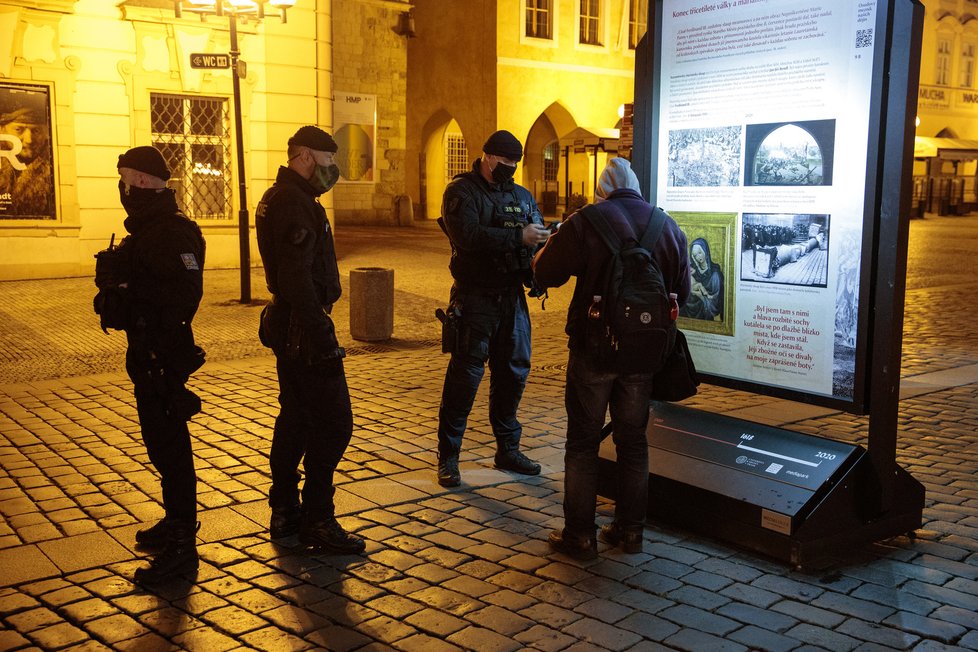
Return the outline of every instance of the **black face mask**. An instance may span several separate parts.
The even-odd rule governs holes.
[[[133,186],[128,186],[120,179],[119,184],[120,201],[128,215],[134,215],[139,213],[147,207],[153,204],[159,198],[159,193],[157,189],[145,188],[140,188]]]
[[[516,170],[516,165],[511,166],[499,161],[492,171],[492,176],[494,183],[501,184],[512,179]]]

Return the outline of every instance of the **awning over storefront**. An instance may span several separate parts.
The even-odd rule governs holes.
[[[978,159],[978,140],[970,140],[949,138],[927,137],[915,137],[914,158],[933,158],[937,157],[949,160],[973,160]]]

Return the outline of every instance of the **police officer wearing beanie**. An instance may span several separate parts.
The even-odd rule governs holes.
[[[277,539],[298,533],[300,542],[321,552],[340,554],[360,553],[366,548],[363,539],[345,531],[335,518],[333,476],[352,436],[353,416],[343,362],[344,350],[339,346],[330,313],[341,292],[332,228],[317,198],[331,189],[340,176],[334,157],[339,147],[330,135],[316,126],[303,126],[288,140],[287,165],[280,167],[274,185],[265,192],[256,210],[256,224],[258,244],[272,300],[262,313],[259,335],[263,343],[275,352],[280,390],[280,412],[275,422],[270,457],[272,481],[269,497],[271,510],[270,536]],[[303,461],[305,476],[300,498],[298,464]]]
[[[541,468],[519,450],[522,427],[516,415],[529,372],[531,352],[531,329],[524,289],[531,281],[530,263],[534,252],[550,235],[530,192],[512,181],[524,149],[518,139],[505,129],[494,133],[485,141],[482,157],[474,162],[472,170],[455,176],[443,194],[442,223],[452,245],[450,268],[453,278],[447,322],[453,333],[444,344],[451,351],[439,412],[438,441],[438,481],[443,487],[460,485],[459,456],[467,420],[487,362],[490,370],[489,420],[496,442],[495,467],[528,475],[537,475]]]
[[[127,214],[123,224],[129,235],[118,245],[97,254],[95,307],[103,327],[125,330],[127,337],[126,367],[134,387],[137,412],[149,459],[160,475],[165,517],[154,525],[135,533],[138,548],[155,553],[150,566],[136,569],[135,582],[152,585],[198,568],[196,541],[196,479],[188,420],[201,409],[199,398],[184,386],[189,378],[204,362],[204,352],[196,346],[191,324],[202,296],[205,243],[198,225],[179,211],[174,191],[165,186],[170,173],[160,151],[147,145],[130,149],[118,158],[119,198]]]

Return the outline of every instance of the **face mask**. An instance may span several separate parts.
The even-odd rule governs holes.
[[[128,215],[133,215],[138,213],[155,202],[159,196],[159,194],[156,189],[146,188],[140,188],[126,184],[120,179],[119,184],[120,201]]]
[[[516,170],[516,165],[511,166],[499,161],[492,171],[492,176],[494,183],[501,184],[512,179]]]
[[[310,182],[316,189],[324,193],[328,191],[335,185],[339,178],[340,174],[339,167],[335,164],[331,164],[327,166],[322,166],[317,164]]]

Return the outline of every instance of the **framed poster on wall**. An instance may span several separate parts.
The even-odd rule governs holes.
[[[51,90],[48,86],[1,81],[0,86],[0,220],[53,220],[57,218],[53,151],[51,139],[52,129],[52,101]]]
[[[871,262],[878,195],[878,144],[884,131],[879,118],[884,49],[877,44],[876,35],[887,33],[875,0],[853,3],[827,3],[810,0],[703,2],[696,0],[658,0],[650,10],[651,47],[646,70],[636,70],[636,103],[648,111],[646,151],[650,200],[674,215],[688,236],[694,292],[680,319],[699,371],[707,382],[861,412],[865,401]]]
[[[337,164],[340,170],[340,182],[355,183],[373,183],[376,179],[375,161],[376,157],[376,116],[377,96],[334,91],[334,137],[338,146],[336,157]]]

